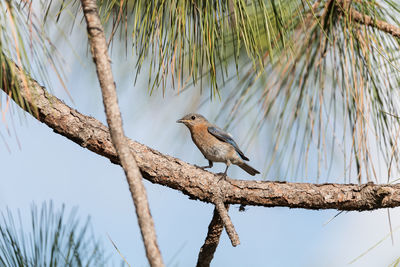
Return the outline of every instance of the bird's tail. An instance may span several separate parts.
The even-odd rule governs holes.
[[[253,176],[260,173],[260,172],[255,169],[244,162],[242,162],[238,164],[237,165],[248,173]]]

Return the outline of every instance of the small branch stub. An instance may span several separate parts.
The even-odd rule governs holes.
[[[238,235],[232,223],[227,210],[222,200],[218,199],[215,203],[215,208],[217,209],[220,216],[222,220],[224,226],[233,246],[235,247],[240,244],[239,236]]]

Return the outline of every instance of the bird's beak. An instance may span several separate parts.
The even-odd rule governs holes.
[[[182,119],[180,119],[175,122],[180,123],[184,123],[186,121]]]

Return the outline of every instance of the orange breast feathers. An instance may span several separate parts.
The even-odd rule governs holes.
[[[208,132],[208,130],[209,124],[205,123],[201,123],[194,125],[192,129],[191,130],[191,135],[194,142],[199,148],[200,150],[204,150],[201,148],[211,147],[217,141],[218,141],[215,137]]]

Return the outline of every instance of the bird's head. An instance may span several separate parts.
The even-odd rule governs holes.
[[[177,119],[177,123],[182,123],[186,125],[189,129],[196,125],[203,123],[208,123],[207,119],[201,115],[200,114],[190,113],[178,120]]]

